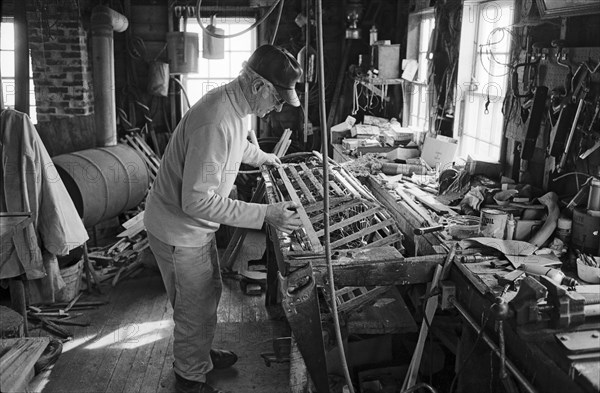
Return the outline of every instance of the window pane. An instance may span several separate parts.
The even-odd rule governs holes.
[[[0,48],[8,50],[14,50],[14,41],[15,43],[14,34],[14,24],[11,22],[6,22],[3,18],[0,28]]]
[[[14,79],[8,78],[2,78],[3,92],[3,99],[5,106],[12,107],[14,107],[15,103],[15,84]]]
[[[226,84],[238,76],[242,67],[242,63],[248,59],[255,48],[256,35],[255,29],[240,36],[232,38],[228,38],[224,40],[224,48],[225,50],[224,59],[204,59],[202,56],[202,45],[200,45],[201,50],[199,62],[199,72],[194,74],[189,74],[183,79],[188,91],[188,95],[192,105],[209,91],[219,86]],[[217,27],[223,29],[225,35],[239,32],[245,29],[254,23],[255,19],[246,17],[235,16],[231,17],[221,17],[217,16],[215,23]],[[188,20],[187,31],[192,32],[199,32],[202,40],[201,30],[195,18]],[[247,125],[248,129],[252,128],[254,117],[249,116]],[[202,18],[204,25],[210,24],[210,18]]]
[[[2,50],[0,54],[1,55],[0,64],[1,69],[1,73],[3,77],[9,77],[14,78],[15,74],[14,61],[14,51],[8,51]]]

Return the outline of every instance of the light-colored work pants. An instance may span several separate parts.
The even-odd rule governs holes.
[[[206,242],[202,246],[196,247],[172,246],[161,241],[148,232],[149,245],[157,261],[169,299],[173,308],[174,332],[173,352],[174,356],[174,369],[177,374],[189,380],[202,382],[206,382],[206,375],[213,367],[209,353],[216,329],[218,303],[221,295],[222,285],[216,242],[214,234],[209,235]]]

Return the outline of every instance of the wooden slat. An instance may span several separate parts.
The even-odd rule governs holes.
[[[317,190],[322,199],[324,195],[322,184],[317,180],[312,171],[312,169],[309,169],[307,165],[304,163],[300,163],[300,165],[309,180]]]
[[[310,219],[306,213],[302,204],[294,190],[288,177],[284,169],[280,167],[277,169],[282,180],[292,201],[296,203],[298,207],[297,211],[299,214],[303,224],[305,230],[312,247],[312,251],[317,252],[322,252],[323,247],[311,224]]]
[[[355,233],[342,239],[336,241],[330,244],[332,249],[337,248],[350,242],[356,240],[361,237],[376,231],[394,223],[394,220],[390,218],[384,221],[370,227],[366,229]]]
[[[374,208],[370,209],[361,213],[334,224],[329,227],[329,231],[332,232],[339,229],[350,225],[356,222],[364,219],[375,214],[382,209],[379,207]],[[324,229],[317,231],[317,236],[324,236]]]
[[[337,184],[334,180],[332,182],[330,178],[329,185],[337,195],[341,196],[346,194]],[[348,190],[350,192],[357,197],[359,197],[359,194],[348,184],[344,184]],[[323,172],[321,167],[316,167],[316,169],[322,178],[324,178]],[[330,174],[332,173],[330,170]]]
[[[362,202],[361,200],[353,199],[348,199],[351,203],[347,203],[341,204],[332,209],[330,209],[330,216],[332,216],[339,213],[343,211],[354,207],[363,203]],[[323,220],[323,215],[318,215],[311,217],[311,221],[313,224],[324,221]],[[322,204],[321,202],[321,210],[323,209]]]
[[[385,237],[384,237],[376,241],[362,247],[358,248],[359,249],[366,249],[375,247],[379,247],[383,246],[392,245],[397,242],[400,242],[403,238],[403,236],[399,233],[395,233],[389,236]]]
[[[339,299],[344,295],[344,292],[336,291],[335,299],[340,301],[338,308],[338,312],[349,312],[358,308],[374,300],[389,289],[389,287],[382,286],[380,287],[376,287],[370,290],[365,287],[350,287],[350,291],[346,292],[352,294],[352,298],[348,300]],[[358,290],[362,293],[357,296],[352,293],[357,290]]]
[[[291,165],[287,167],[288,168],[292,176],[296,181],[298,185],[302,191],[307,200],[309,204],[312,204],[316,202],[315,198],[313,196],[305,183],[298,173],[296,169],[293,165]]]

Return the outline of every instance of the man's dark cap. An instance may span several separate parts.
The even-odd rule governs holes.
[[[302,70],[300,65],[292,54],[282,48],[267,44],[263,45],[256,49],[247,62],[247,66],[264,78],[273,84],[280,95],[286,102],[295,107],[300,106],[300,101],[295,90],[295,85],[302,76]]]

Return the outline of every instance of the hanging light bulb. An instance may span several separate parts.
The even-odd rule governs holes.
[[[297,55],[297,59],[303,71],[303,73],[298,83],[304,83],[307,81],[311,83],[316,81],[316,50],[309,45],[308,48],[305,46],[301,48]],[[308,64],[305,63],[308,59]]]
[[[224,39],[214,37],[205,31],[203,31],[203,58],[208,59],[224,59]],[[215,20],[216,15],[212,15],[210,23],[206,28],[209,32],[222,35],[224,34],[224,30],[216,27]]]

